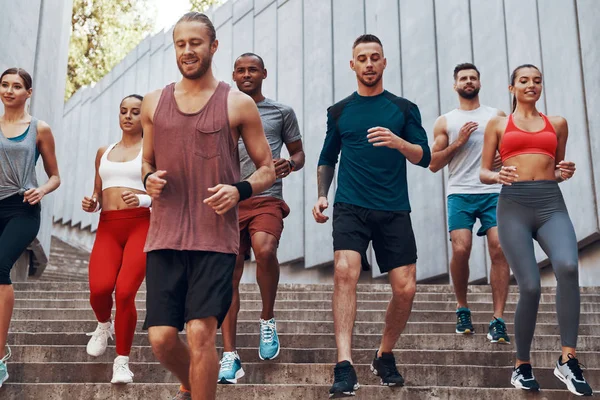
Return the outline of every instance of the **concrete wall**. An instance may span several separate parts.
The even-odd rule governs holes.
[[[330,264],[333,257],[330,224],[316,225],[310,211],[316,199],[316,164],[324,139],[327,107],[356,89],[355,77],[349,67],[352,41],[360,34],[370,32],[382,38],[388,62],[384,80],[387,89],[416,103],[421,111],[424,125],[432,142],[432,127],[436,117],[457,105],[456,95],[452,88],[452,70],[457,63],[472,61],[482,70],[482,102],[509,112],[510,100],[507,88],[510,71],[525,62],[539,65],[545,75],[545,91],[539,106],[542,111],[567,117],[571,131],[566,158],[577,163],[577,177],[561,185],[581,244],[593,241],[599,232],[600,164],[596,158],[600,157],[600,71],[597,67],[600,55],[596,40],[600,33],[594,17],[600,14],[600,2],[592,0],[321,0],[239,0],[229,2],[209,13],[216,27],[220,45],[213,61],[214,71],[220,79],[230,82],[233,59],[242,52],[253,51],[264,57],[269,76],[264,85],[265,95],[293,106],[300,122],[307,159],[305,168],[285,180],[283,193],[293,211],[286,221],[279,253],[281,262],[301,261],[306,269]],[[73,237],[72,228],[94,231],[98,216],[83,213],[79,207],[82,196],[92,189],[94,153],[97,147],[117,140],[120,135],[117,122],[118,100],[133,90],[142,93],[161,87],[178,78],[170,31],[148,38],[95,87],[82,90],[68,102],[64,117],[66,132],[60,147],[61,169],[72,171],[56,205],[54,218],[66,240]],[[446,171],[437,174],[409,165],[409,188],[413,209],[412,218],[419,250],[418,280],[447,275],[450,252],[447,231],[445,196]],[[471,281],[486,279],[490,267],[484,240],[476,237],[471,262]],[[331,269],[303,273],[295,266],[289,280],[321,281],[331,276]],[[538,247],[538,261],[545,257]],[[79,243],[92,243],[87,237]],[[285,270],[281,280],[288,279]],[[600,275],[593,282],[600,284]]]
[[[26,69],[33,76],[33,93],[30,104],[30,113],[50,125],[56,138],[57,144],[63,142],[63,112],[65,83],[72,8],[72,0],[30,0],[24,1],[0,0],[1,19],[0,26],[0,55],[0,72],[12,66]],[[30,246],[31,254],[24,254],[24,258],[31,257],[38,274],[42,273],[48,259],[52,229],[52,222],[55,194],[51,194],[42,200],[42,224],[37,238]],[[38,181],[41,183],[47,181],[41,160],[37,166]],[[69,174],[64,168],[61,172],[63,178]],[[27,261],[21,264],[27,267]],[[0,113],[3,108],[0,103]]]

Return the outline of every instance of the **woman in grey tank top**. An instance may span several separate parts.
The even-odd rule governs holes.
[[[4,113],[0,118],[0,387],[8,378],[6,362],[10,356],[10,349],[6,346],[8,330],[14,305],[14,294],[10,278],[11,268],[28,245],[36,238],[40,224],[40,202],[43,197],[57,188],[60,183],[53,136],[50,127],[44,122],[38,120],[27,113],[25,106],[32,93],[32,78],[27,72],[19,68],[10,68],[0,75],[0,98],[4,106]],[[50,178],[44,185],[38,186],[36,177],[35,164],[40,154],[42,157],[46,173]]]

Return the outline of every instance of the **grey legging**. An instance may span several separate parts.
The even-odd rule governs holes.
[[[578,252],[576,236],[557,181],[527,181],[514,183],[510,186],[503,186],[497,206],[497,220],[500,243],[507,260],[518,284],[520,296],[515,314],[514,324],[517,358],[523,361],[530,361],[530,350],[535,328],[541,291],[540,275],[534,252],[533,239],[537,240],[541,247],[548,256],[557,280],[556,305],[562,346],[576,347],[579,324],[580,308],[580,298],[578,276]]]

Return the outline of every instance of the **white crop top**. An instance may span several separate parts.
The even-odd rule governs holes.
[[[102,190],[114,187],[123,187],[137,190],[145,192],[141,176],[142,170],[142,149],[136,158],[132,160],[124,162],[115,162],[108,160],[107,156],[117,143],[115,143],[110,145],[103,155],[100,162],[99,172],[102,182]]]

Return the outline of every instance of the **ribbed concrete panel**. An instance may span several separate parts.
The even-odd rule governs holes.
[[[600,67],[600,48],[596,39],[600,36],[600,26],[597,22],[600,14],[600,2],[593,0],[578,0],[576,4],[578,17],[580,46],[581,46],[582,67],[586,102],[587,120],[588,125],[586,129],[590,147],[589,151],[592,158],[592,167],[594,182],[596,206],[596,216],[600,215],[600,207],[599,203],[600,195],[600,92]],[[571,135],[576,134],[571,129]]]
[[[254,17],[251,13],[247,13],[233,24],[233,41],[232,45],[233,53],[233,60],[243,53],[254,51]],[[228,70],[231,71],[231,63]]]
[[[275,2],[258,14],[255,18],[254,27],[254,37],[253,52],[262,57],[268,72],[268,77],[263,83],[263,93],[270,98],[274,98],[277,94],[277,90],[278,74],[281,69],[278,64],[278,56],[280,47],[278,47],[278,40],[280,40],[278,33],[278,10]],[[284,30],[288,35],[293,32],[288,32],[289,27],[285,27]],[[294,33],[301,38],[301,30]],[[234,53],[234,61],[240,54]],[[233,71],[233,64],[230,69]]]
[[[331,189],[328,197],[330,206],[326,213],[330,218],[326,224],[317,224],[314,220],[311,210],[317,199],[317,168],[318,158],[324,141],[326,129],[326,110],[333,102],[333,74],[332,11],[331,2],[319,0],[304,0],[304,10],[312,12],[303,12],[303,36],[304,40],[303,65],[306,82],[304,86],[304,145],[307,156],[304,171],[305,222],[304,235],[305,244],[304,248],[305,266],[309,267],[333,261],[333,245],[331,235],[331,218],[333,210],[334,193]]]
[[[233,42],[233,27],[231,18],[217,29],[217,38],[219,41],[219,47],[213,58],[213,72],[218,79],[230,83],[232,82],[231,75],[233,60],[232,44]]]
[[[303,14],[303,0],[291,0],[280,7],[277,12],[277,69],[276,74],[278,82],[276,97],[279,101],[292,107],[296,114],[301,132],[305,143],[306,130],[304,128],[304,105],[302,100],[305,87],[306,77],[304,76],[303,65],[298,61],[302,56],[303,52],[302,19],[297,17]],[[284,181],[283,191],[285,200],[290,208],[290,214],[284,221],[285,227],[279,247],[278,256],[280,263],[304,257],[304,230],[305,216],[313,217],[304,200],[304,186],[305,168],[289,175]],[[269,80],[273,76],[274,66],[269,68]],[[285,147],[281,157],[289,157]],[[268,13],[275,3],[262,13]],[[308,164],[308,154],[306,158]]]

